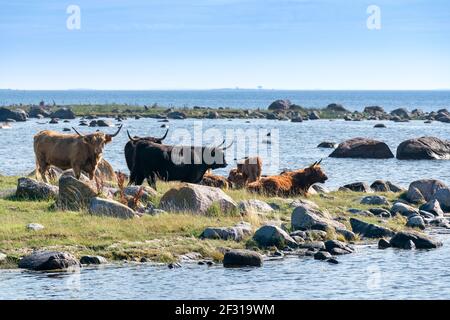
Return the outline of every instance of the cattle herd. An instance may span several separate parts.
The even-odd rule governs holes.
[[[272,196],[281,196],[306,195],[310,187],[315,183],[323,183],[328,179],[320,166],[320,161],[304,169],[283,172],[275,176],[262,176],[262,161],[260,157],[248,157],[238,161],[237,168],[232,169],[227,178],[212,174],[212,170],[226,167],[225,152],[231,145],[224,147],[225,140],[221,145],[210,147],[180,146],[162,144],[168,133],[168,129],[162,138],[133,136],[127,131],[129,140],[125,146],[125,160],[130,173],[129,184],[141,185],[145,180],[155,189],[157,179],[165,181],[178,181],[218,187],[225,189],[230,188],[240,189],[245,188],[252,192]],[[74,128],[75,134],[63,134],[58,132],[46,130],[37,133],[34,137],[34,150],[36,158],[36,173],[43,181],[47,181],[47,174],[51,165],[64,170],[73,169],[76,179],[80,178],[81,172],[86,172],[92,181],[94,177],[96,169],[102,157],[104,147],[121,131],[122,126],[113,134],[107,134],[100,132],[85,135],[81,134]]]

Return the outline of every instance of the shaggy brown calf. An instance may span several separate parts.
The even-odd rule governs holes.
[[[289,172],[284,172],[280,175],[261,178],[259,181],[248,184],[247,188],[249,191],[269,196],[279,196],[286,197],[296,195],[302,195],[307,196],[308,189],[315,183],[324,183],[328,178],[322,170],[320,166],[320,160],[307,168]]]
[[[202,182],[201,180],[200,184],[202,185],[220,188],[225,190],[229,188],[229,183],[227,179],[225,177],[221,176],[214,175],[208,172],[203,176]]]
[[[238,172],[242,173],[243,176],[246,183],[249,183],[257,181],[261,178],[262,168],[262,160],[260,157],[256,156],[257,157],[248,157],[242,160],[238,161],[237,166],[237,168]]]
[[[238,169],[231,169],[228,178],[228,182],[230,183],[232,188],[236,189],[240,189],[245,187],[246,183],[246,180],[241,172],[238,171]]]

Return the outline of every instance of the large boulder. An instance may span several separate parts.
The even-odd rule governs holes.
[[[377,106],[367,106],[369,107],[365,107],[363,112],[369,114],[373,116],[379,116],[385,113],[383,107]]]
[[[41,107],[32,107],[29,112],[28,114],[30,118],[49,118],[51,113],[45,109]]]
[[[19,109],[13,110],[3,107],[0,107],[0,122],[11,120],[22,122],[27,120],[27,113],[23,110]]]
[[[59,109],[50,114],[50,118],[63,119],[75,119],[76,117],[74,113],[71,109],[67,108],[63,108]]]
[[[397,117],[399,117],[401,119],[410,119],[410,114],[408,110],[404,108],[399,108],[390,112],[391,115]]]
[[[224,256],[223,263],[224,267],[242,267],[246,266],[261,267],[263,263],[263,259],[262,255],[256,252],[248,250],[231,250],[226,252]]]
[[[397,159],[402,160],[421,160],[446,159],[450,159],[450,141],[444,140],[434,137],[421,137],[407,140],[403,142],[398,146],[397,151]]]
[[[434,240],[427,236],[423,234],[417,232],[411,231],[403,231],[399,232],[392,237],[390,241],[391,246],[395,248],[399,248],[403,249],[408,247],[409,241],[412,241],[417,249],[431,249],[436,248],[442,246],[442,242]]]
[[[16,198],[23,198],[33,200],[47,200],[56,198],[58,194],[58,187],[43,182],[39,182],[33,179],[23,177],[18,179],[18,184],[16,192]]]
[[[200,236],[201,239],[217,239],[228,240],[241,241],[247,236],[251,235],[252,231],[251,225],[245,222],[241,222],[233,227],[209,227],[204,230]]]
[[[445,211],[450,211],[450,188],[444,188],[446,189],[441,189],[437,191],[433,197],[433,199],[438,201],[442,209],[447,210]]]
[[[355,138],[342,142],[328,157],[343,158],[365,158],[382,159],[393,158],[394,156],[389,148],[386,143],[379,141],[371,139],[365,138]]]
[[[332,218],[326,211],[322,211],[307,204],[303,204],[296,207],[293,211],[291,215],[291,224],[292,230],[308,230],[313,229],[326,231],[330,229],[346,229],[344,225],[341,223],[332,219]]]
[[[350,222],[353,232],[357,233],[364,237],[369,238],[377,238],[390,237],[394,235],[394,232],[389,229],[373,224],[365,222],[355,218],[350,218]]]
[[[21,259],[18,264],[19,268],[28,269],[38,271],[61,270],[66,269],[70,267],[79,267],[80,263],[74,256],[66,252],[42,251],[37,251]]]
[[[109,182],[115,182],[117,181],[117,177],[115,172],[113,168],[109,162],[102,158],[98,164],[97,168],[94,175],[102,181]]]
[[[231,211],[237,208],[236,202],[219,188],[193,184],[185,184],[181,186],[171,189],[164,194],[160,201],[160,208],[167,211],[185,211],[197,214],[207,214],[209,209],[215,204],[219,205],[220,209],[224,212]]]
[[[339,113],[350,113],[350,111],[345,108],[345,107],[340,104],[332,103],[327,106],[326,109],[328,111]]]
[[[296,248],[297,244],[295,240],[290,236],[285,231],[278,227],[273,225],[265,225],[258,229],[254,234],[253,238],[260,247],[266,247],[275,246],[279,248],[283,248],[286,246]]]
[[[136,214],[133,210],[126,206],[118,202],[113,200],[105,199],[95,197],[91,199],[89,207],[89,213],[93,215],[100,216],[105,216],[126,219],[135,218]]]
[[[446,189],[448,188],[442,181],[433,179],[422,179],[412,182],[409,186],[408,191],[406,197],[409,201],[415,203],[426,202],[430,200],[435,196],[436,192],[442,189]]]
[[[277,100],[273,102],[269,105],[268,110],[276,111],[281,110],[288,110],[291,106],[292,105],[291,101],[286,99],[287,100]]]
[[[85,182],[83,182],[69,175],[62,175],[59,181],[59,195],[57,201],[57,206],[64,210],[70,210],[75,211],[85,209],[89,207],[92,198],[97,196],[97,192],[93,188],[92,186]]]

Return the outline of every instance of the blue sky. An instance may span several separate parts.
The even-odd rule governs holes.
[[[317,0],[130,0],[126,1],[74,0],[7,1],[0,0],[0,88],[25,89],[172,89],[255,88],[259,86],[269,89],[450,89],[450,0],[345,1]],[[67,8],[72,3],[81,8],[81,30],[66,29]],[[373,4],[381,8],[381,30],[370,30],[366,27],[367,7]]]

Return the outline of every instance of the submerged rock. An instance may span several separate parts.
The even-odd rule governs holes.
[[[314,254],[314,259],[317,260],[327,260],[332,258],[332,256],[329,252],[325,251],[320,251]]]
[[[365,158],[382,159],[393,158],[394,156],[389,148],[386,143],[379,141],[371,139],[365,138],[355,138],[342,142],[328,157],[343,158]]]
[[[248,266],[261,267],[263,264],[263,259],[262,255],[256,252],[248,250],[230,250],[224,254],[223,265],[225,267],[241,267]]]
[[[423,234],[417,232],[411,231],[403,231],[397,233],[391,238],[390,243],[392,247],[404,249],[405,248],[410,248],[409,241],[412,241],[417,249],[431,249],[436,248],[442,246],[442,242],[434,240],[427,236]]]
[[[66,252],[42,251],[37,251],[23,258],[19,262],[19,268],[28,269],[38,271],[60,270],[69,268],[70,267],[79,267],[80,263],[74,256]]]
[[[337,143],[331,142],[322,142],[316,147],[319,148],[331,148],[333,149],[337,147]]]
[[[390,242],[383,238],[381,238],[378,243],[378,247],[379,249],[383,249],[390,248],[391,246]]]

